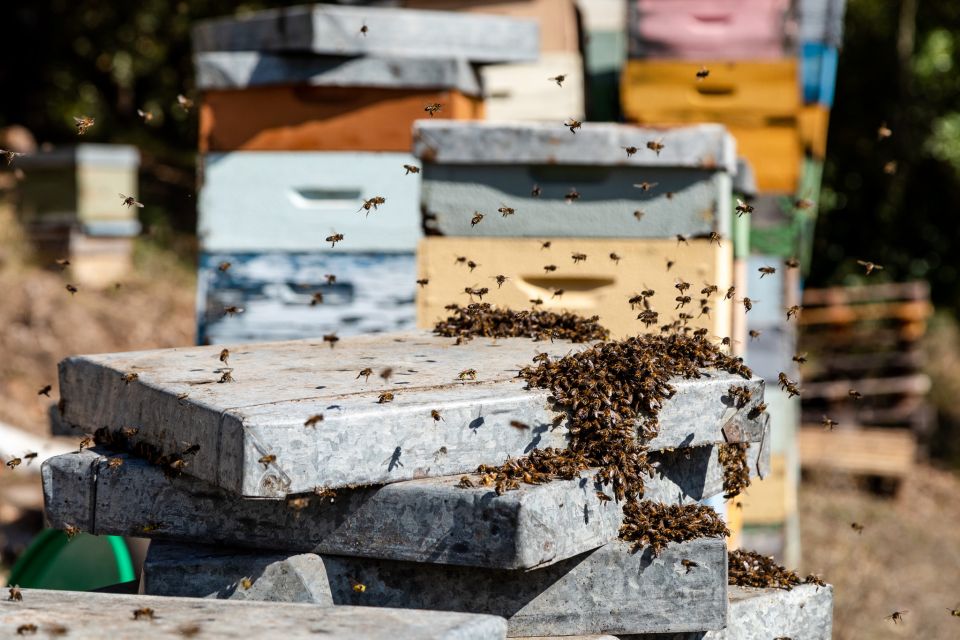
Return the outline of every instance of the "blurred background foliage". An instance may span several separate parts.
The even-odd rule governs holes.
[[[830,126],[830,137],[810,285],[852,284],[864,278],[854,257],[885,264],[886,269],[871,276],[871,281],[929,279],[935,304],[956,314],[960,311],[960,263],[955,256],[960,240],[955,209],[960,197],[960,3],[925,0],[848,0],[845,45],[840,60],[838,92]],[[169,229],[188,235],[195,227],[196,115],[176,108],[177,93],[193,98],[190,29],[197,19],[293,4],[296,0],[205,0],[120,2],[103,0],[8,0],[4,5],[6,23],[17,27],[5,30],[6,54],[0,63],[0,86],[20,89],[4,92],[0,125],[23,124],[42,142],[75,142],[73,115],[87,114],[98,120],[85,140],[135,144],[143,154],[141,199],[150,204],[145,222],[155,235]],[[878,141],[877,128],[885,121],[894,132],[891,138]],[[156,114],[146,125],[137,114],[137,108]],[[888,174],[883,167],[896,161],[896,173]]]

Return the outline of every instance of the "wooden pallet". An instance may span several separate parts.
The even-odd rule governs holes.
[[[799,439],[801,466],[806,469],[821,469],[839,471],[857,475],[902,478],[913,468],[917,447],[915,436],[909,429],[863,428],[827,431],[818,425],[801,427]]]

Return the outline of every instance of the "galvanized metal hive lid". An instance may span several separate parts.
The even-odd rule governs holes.
[[[610,123],[585,123],[574,134],[560,122],[550,123],[417,120],[414,124],[414,154],[426,162],[441,164],[546,164],[699,168],[735,174],[737,169],[735,140],[721,124],[711,124],[665,127],[643,127]],[[646,148],[647,142],[662,142],[663,147],[658,153]],[[638,151],[628,156],[624,147],[638,147]]]
[[[474,63],[521,62],[535,61],[540,53],[539,28],[536,21],[497,16],[376,7],[351,7],[327,5],[306,5],[261,11],[248,16],[219,18],[200,22],[193,29],[194,51],[298,51],[337,56],[363,55],[414,57],[463,58]]]

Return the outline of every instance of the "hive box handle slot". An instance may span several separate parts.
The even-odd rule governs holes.
[[[298,187],[292,189],[288,194],[291,203],[299,209],[326,210],[338,210],[358,208],[362,202],[360,189],[330,189],[315,187]]]
[[[541,298],[545,307],[560,307],[568,309],[593,309],[599,307],[601,303],[602,293],[615,282],[613,278],[605,277],[577,277],[563,276],[553,277],[539,275],[535,276],[524,276],[518,279],[517,286],[531,299]],[[561,296],[555,296],[556,290],[564,290]]]

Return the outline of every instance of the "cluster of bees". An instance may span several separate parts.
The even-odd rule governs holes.
[[[163,454],[159,448],[136,438],[139,429],[135,427],[125,427],[115,430],[111,430],[106,427],[101,427],[94,432],[93,440],[97,445],[108,448],[113,451],[121,451],[146,460],[162,468],[168,477],[174,477],[181,474],[190,461],[200,450],[200,445],[196,444],[190,445],[178,452]],[[123,459],[118,457],[108,459],[108,467],[117,468],[123,464]]]
[[[755,552],[739,549],[728,552],[728,577],[730,585],[761,588],[776,588],[788,590],[803,583],[825,586],[821,578],[813,574],[808,575],[804,580],[798,574],[779,565],[770,557]]]
[[[457,345],[475,336],[496,338],[513,337],[524,337],[536,340],[556,339],[567,340],[577,343],[605,340],[609,337],[609,331],[600,325],[597,316],[586,318],[570,313],[558,313],[539,310],[514,312],[508,309],[496,308],[487,303],[472,303],[465,307],[455,304],[447,305],[446,309],[452,313],[448,318],[437,323],[434,328],[434,333],[441,336],[457,338]]]
[[[750,485],[750,475],[748,459],[748,443],[726,443],[719,446],[718,458],[723,470],[723,481],[724,499],[730,500],[736,497]]]
[[[633,543],[633,552],[649,545],[654,555],[658,555],[670,542],[681,542],[704,537],[728,537],[730,533],[722,518],[712,508],[698,504],[669,505],[647,500],[630,502],[624,506],[625,518],[620,530],[620,538]],[[688,560],[684,565],[688,572],[697,565]]]

